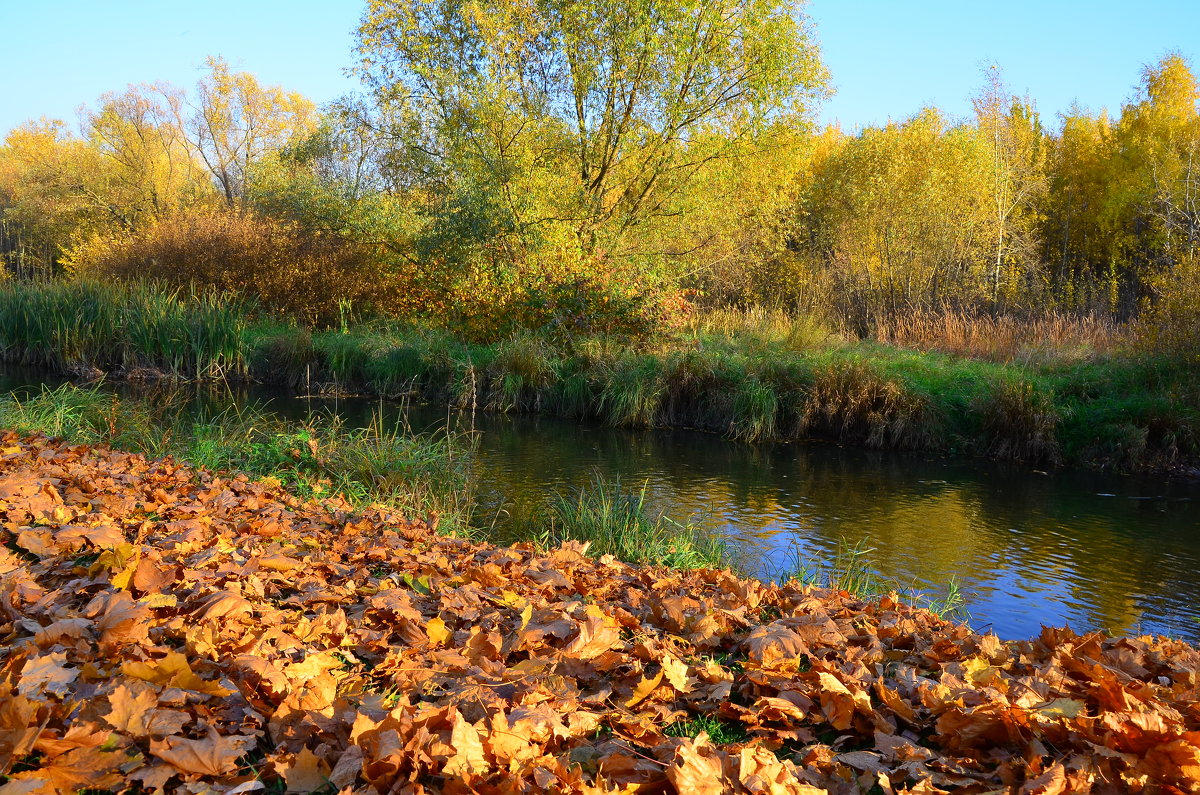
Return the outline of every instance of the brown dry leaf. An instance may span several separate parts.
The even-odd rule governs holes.
[[[202,621],[210,621],[247,614],[253,612],[253,606],[245,597],[231,591],[218,591],[205,600],[194,612],[193,616]]]
[[[66,653],[52,653],[27,660],[22,668],[17,687],[19,694],[28,697],[35,697],[44,692],[53,694],[60,697],[66,697],[79,674],[78,669],[68,668],[64,665],[67,659]]]
[[[24,757],[31,752],[41,729],[38,715],[43,707],[43,702],[19,695],[9,693],[0,698],[0,771],[6,770],[13,760]]]
[[[1062,763],[1055,763],[1041,775],[1034,779],[1028,781],[1020,788],[1020,795],[1059,795],[1066,791],[1066,771]]]
[[[743,748],[738,754],[738,781],[742,788],[755,795],[827,795],[826,789],[800,784],[785,764],[763,746],[757,745]]]
[[[750,659],[767,667],[779,660],[795,658],[808,652],[808,646],[800,635],[785,625],[777,622],[770,625],[757,627],[752,630],[745,640],[747,655]]]
[[[696,795],[720,795],[727,791],[723,773],[723,767],[720,759],[704,755],[705,743],[707,736],[702,732],[695,741],[684,739],[676,750],[672,765],[666,770],[666,775],[678,792]]]
[[[34,641],[39,647],[44,648],[69,640],[75,640],[83,638],[91,629],[94,623],[88,618],[68,618],[55,621],[41,629],[34,636]]]
[[[129,759],[122,751],[108,751],[93,747],[75,749],[49,758],[39,770],[16,774],[13,778],[30,780],[39,779],[48,783],[47,792],[73,793],[83,789],[94,789],[99,790],[113,788],[126,780],[119,767]],[[21,791],[19,786],[14,790]]]
[[[578,634],[563,650],[564,656],[585,660],[594,658],[617,645],[620,641],[620,629],[618,624],[594,605],[588,605],[584,624],[578,625]]]
[[[285,573],[299,569],[303,567],[303,562],[295,558],[280,554],[272,554],[258,558],[258,565],[262,568],[272,571],[281,572]]]
[[[302,661],[291,664],[284,668],[282,672],[283,676],[294,685],[315,679],[325,673],[339,669],[344,665],[345,654],[328,650],[315,654],[308,654]]]
[[[467,777],[486,773],[490,769],[479,733],[475,726],[466,721],[459,712],[455,710],[452,720],[452,731],[450,741],[453,753],[446,762],[443,770],[446,775]]]
[[[150,745],[151,753],[184,773],[220,777],[228,775],[237,769],[237,760],[256,743],[253,737],[239,735],[223,736],[210,726],[205,739],[193,739],[177,736],[167,737],[161,740],[153,740]]]
[[[881,701],[899,717],[910,723],[915,722],[916,714],[914,707],[895,690],[884,684],[884,679],[876,679],[874,686],[875,692]]]
[[[276,769],[280,771],[286,783],[287,792],[296,793],[311,793],[322,789],[329,784],[329,778],[332,771],[328,763],[306,748],[300,751],[290,762],[285,765],[276,764]]]
[[[54,788],[88,773],[88,788],[108,776],[152,790],[244,793],[261,786],[301,791],[318,784],[343,792],[521,792],[676,791],[796,795],[878,789],[896,793],[1085,791],[1099,782],[1144,792],[1200,792],[1200,650],[1179,640],[1111,637],[1050,628],[1033,640],[1002,642],[903,603],[895,594],[872,602],[796,584],[765,585],[713,570],[681,572],[588,558],[578,543],[543,556],[527,545],[506,548],[436,535],[432,525],[377,508],[356,512],[338,498],[308,504],[240,476],[226,477],[178,465],[0,432],[0,444],[21,450],[0,462],[0,771],[18,759],[31,768],[12,774],[0,793]],[[723,747],[664,736],[685,715],[745,725],[748,740]],[[237,764],[252,745],[270,760],[254,781]],[[87,549],[102,553],[86,580],[74,558]],[[837,731],[829,746],[817,742],[824,720]],[[151,494],[168,518],[146,520]],[[16,555],[21,540],[41,552],[38,560]]]
[[[835,729],[842,730],[849,729],[855,710],[857,698],[838,678],[826,672],[819,672],[818,677],[820,685],[819,698],[822,709],[828,721]]]
[[[26,773],[20,773],[13,776],[5,783],[0,785],[0,795],[53,795],[56,791],[48,774],[42,774],[33,771]]]

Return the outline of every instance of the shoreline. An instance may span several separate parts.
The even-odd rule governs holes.
[[[1154,454],[1146,464],[1133,468],[1115,468],[1105,460],[1078,458],[1024,458],[988,450],[984,439],[957,438],[947,443],[890,444],[885,431],[875,443],[857,431],[848,437],[813,431],[811,435],[779,434],[748,440],[738,436],[731,419],[704,423],[667,420],[661,417],[652,422],[635,420],[624,423],[607,421],[597,410],[582,414],[555,410],[552,402],[528,397],[515,406],[498,406],[495,401],[496,383],[503,376],[495,374],[476,375],[479,381],[473,402],[460,395],[452,402],[449,385],[415,388],[401,392],[373,389],[369,384],[340,382],[336,380],[312,380],[302,389],[298,373],[292,372],[270,377],[268,365],[258,373],[219,377],[187,377],[150,366],[118,367],[107,371],[91,366],[75,365],[57,369],[35,367],[6,356],[6,362],[68,379],[79,385],[89,385],[104,380],[121,383],[183,385],[252,384],[281,389],[294,398],[326,398],[381,397],[388,400],[413,399],[431,405],[440,404],[458,411],[497,414],[519,414],[552,416],[562,419],[586,419],[617,427],[653,430],[681,429],[717,435],[733,443],[801,444],[815,442],[854,446],[863,449],[881,449],[922,453],[955,460],[973,459],[1011,462],[1036,472],[1042,467],[1049,469],[1074,468],[1128,475],[1161,475],[1191,480],[1200,479],[1200,455],[1181,461],[1166,461]],[[1019,446],[1009,441],[1004,447],[1008,451]],[[547,388],[554,389],[562,384],[547,384]]]
[[[1017,346],[1004,360],[895,346],[871,340],[850,341],[816,327],[805,317],[725,314],[637,342],[617,337],[518,332],[494,342],[472,342],[439,327],[380,321],[318,332],[254,313],[235,297],[212,294],[183,295],[154,285],[56,282],[47,284],[11,283],[0,289],[0,353],[7,361],[63,373],[112,374],[139,380],[168,375],[194,381],[259,381],[299,391],[330,383],[337,390],[390,397],[411,396],[467,410],[541,414],[594,419],[619,428],[684,427],[713,432],[744,442],[826,439],[869,447],[988,457],[1042,468],[1064,464],[1124,472],[1188,472],[1200,466],[1200,362],[1187,357],[1136,353],[1115,344],[1104,353],[1068,340],[1045,348]]]

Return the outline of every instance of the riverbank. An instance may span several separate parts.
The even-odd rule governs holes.
[[[0,576],[6,596],[0,664],[7,737],[0,773],[21,793],[141,787],[179,793],[199,786],[305,792],[362,788],[440,792],[521,789],[583,793],[637,786],[677,792],[900,793],[1018,789],[1031,792],[1190,791],[1200,784],[1200,653],[1185,643],[1153,638],[1108,638],[1047,629],[1035,640],[1001,641],[888,598],[873,602],[797,584],[768,585],[714,569],[683,572],[589,557],[578,543],[540,554],[528,545],[500,547],[436,535],[427,524],[379,509],[348,511],[296,500],[279,487],[132,455],[7,434],[0,441]]]
[[[727,544],[691,523],[652,513],[645,505],[645,495],[597,476],[587,486],[542,496],[541,501],[521,503],[520,514],[498,529],[495,515],[482,515],[476,494],[480,485],[474,459],[477,437],[469,432],[420,433],[391,423],[376,412],[365,427],[348,427],[340,415],[315,414],[302,421],[288,420],[256,404],[232,405],[217,411],[197,410],[174,392],[133,400],[95,387],[62,386],[0,397],[0,428],[57,438],[73,444],[105,445],[154,457],[170,455],[186,465],[235,472],[269,484],[276,484],[303,498],[320,500],[346,510],[380,507],[409,516],[421,516],[441,534],[480,540],[529,541],[543,548],[574,540],[589,543],[594,551],[631,563],[656,564],[684,570],[733,564]],[[841,576],[845,567],[835,564],[829,576]],[[861,559],[846,560],[856,570],[864,567]]]
[[[287,385],[299,391],[354,392],[440,401],[465,410],[528,411],[597,419],[620,427],[695,427],[750,442],[823,438],[870,446],[996,457],[1042,466],[1068,464],[1128,471],[1188,471],[1200,464],[1200,366],[1181,359],[1109,350],[1036,350],[1001,361],[865,341],[847,341],[802,318],[717,324],[704,322],[641,345],[604,337],[558,340],[549,334],[520,333],[494,344],[471,343],[440,329],[382,323],[317,332],[254,316],[238,301],[211,296],[190,298],[144,286],[101,286],[75,283],[9,284],[0,289],[0,344],[7,359],[68,372],[110,376],[251,379]]]

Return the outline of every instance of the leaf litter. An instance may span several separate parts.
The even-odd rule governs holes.
[[[676,792],[799,795],[866,793],[1180,793],[1200,791],[1200,653],[1185,642],[1162,638],[1116,638],[1049,628],[1032,640],[1003,641],[888,597],[872,601],[798,584],[770,585],[717,570],[683,572],[591,558],[578,542],[541,554],[529,545],[502,547],[436,535],[436,520],[410,520],[378,507],[357,512],[337,499],[304,503],[273,486],[174,462],[5,433],[0,448],[0,795],[111,791],[183,793],[313,792],[370,793]]]

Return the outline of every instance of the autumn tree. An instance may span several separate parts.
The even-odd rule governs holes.
[[[0,252],[9,266],[18,273],[39,274],[53,273],[63,252],[74,241],[107,227],[124,225],[127,220],[125,209],[113,194],[114,176],[105,158],[84,140],[74,134],[59,120],[43,119],[18,126],[9,132],[0,146]]]
[[[991,191],[993,210],[994,256],[992,262],[992,303],[997,305],[1024,286],[1019,277],[1038,264],[1037,213],[1047,185],[1045,136],[1032,102],[1018,98],[1005,87],[1000,68],[994,65],[986,70],[986,82],[982,91],[973,98],[977,131],[992,157]]]
[[[695,177],[722,158],[739,157],[770,125],[785,117],[802,121],[823,89],[825,74],[803,16],[791,4],[768,0],[639,0],[635,2],[532,0],[371,0],[358,33],[362,75],[378,103],[393,114],[395,141],[405,168],[444,200],[436,210],[446,221],[438,226],[457,238],[486,239],[486,255],[526,269],[532,258],[561,264],[595,256],[635,258],[649,241],[644,227],[682,212],[680,198]]]
[[[198,82],[196,99],[186,125],[188,140],[198,158],[212,175],[227,203],[232,206],[244,196],[250,165],[270,153],[281,149],[312,130],[316,121],[314,104],[300,94],[286,91],[278,86],[263,86],[252,73],[231,71],[227,62],[220,57],[210,57],[207,62],[209,73]]]
[[[993,237],[991,190],[991,153],[980,145],[974,128],[949,125],[938,111],[928,108],[907,121],[867,128],[834,148],[812,171],[811,181],[798,195],[792,246],[805,254],[816,279],[830,285],[828,296],[845,322],[861,333],[869,333],[876,322],[921,309],[978,305],[989,295],[987,268]]]
[[[180,120],[185,100],[184,92],[167,84],[130,86],[123,93],[109,93],[101,96],[98,109],[84,111],[82,115],[83,132],[91,147],[108,161],[114,180],[114,199],[123,206],[124,227],[137,226],[140,219],[155,220],[181,208],[184,204],[202,200],[204,192],[204,173],[193,158]]]
[[[1117,132],[1124,154],[1141,182],[1137,209],[1150,221],[1155,233],[1153,257],[1163,266],[1168,266],[1200,250],[1200,83],[1183,56],[1172,54],[1144,71],[1142,84],[1136,101],[1124,109]]]

